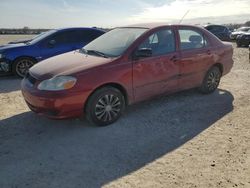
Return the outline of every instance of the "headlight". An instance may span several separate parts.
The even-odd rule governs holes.
[[[66,90],[72,88],[75,84],[77,80],[77,79],[71,76],[59,76],[46,80],[42,81],[38,86],[39,91],[40,90],[55,91]]]

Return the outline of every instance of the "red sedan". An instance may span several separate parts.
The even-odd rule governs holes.
[[[84,114],[89,121],[96,125],[102,126],[110,124],[116,121],[121,115],[127,105],[151,98],[158,95],[171,93],[192,88],[199,88],[202,93],[211,93],[216,90],[220,82],[221,77],[229,72],[234,64],[232,59],[233,51],[232,45],[221,41],[209,32],[199,27],[187,25],[143,24],[116,28],[96,39],[82,49],[63,54],[46,60],[32,67],[27,75],[22,82],[22,92],[26,102],[32,111],[46,116],[50,118],[60,119],[67,118],[78,117]]]

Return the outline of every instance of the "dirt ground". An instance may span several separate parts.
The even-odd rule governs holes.
[[[20,90],[20,79],[13,77],[0,77],[0,188],[53,188],[129,187],[196,188],[218,187],[222,188],[239,187],[250,188],[250,67],[247,48],[236,48],[234,44],[235,52],[234,57],[235,63],[232,72],[223,78],[218,91],[210,95],[203,95],[194,90],[186,91],[176,94],[159,98],[129,107],[123,117],[116,123],[111,126],[101,128],[89,126],[85,120],[67,120],[57,121],[38,116],[28,109],[22,97]],[[0,36],[0,43],[5,43],[21,36]]]

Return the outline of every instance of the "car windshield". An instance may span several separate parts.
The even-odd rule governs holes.
[[[49,30],[51,31],[44,32],[38,35],[33,38],[32,39],[32,40],[27,43],[29,44],[34,44],[38,42],[47,37],[56,32],[56,30]]]
[[[94,55],[106,57],[117,57],[123,54],[128,47],[140,36],[146,31],[149,29],[143,28],[116,28],[101,36],[90,43],[83,48],[82,52]]]

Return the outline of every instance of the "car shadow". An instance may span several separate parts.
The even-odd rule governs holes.
[[[249,49],[248,48],[250,47],[248,46],[237,46],[237,48]]]
[[[195,137],[233,110],[233,102],[234,98],[230,92],[223,90],[219,90],[210,95],[204,95],[200,94],[194,90],[190,90],[170,96],[164,97],[134,105],[129,107],[121,119],[112,125],[107,127],[95,127],[89,126],[85,120],[65,120],[61,121],[51,120],[38,116],[31,112],[26,112],[0,121],[0,164],[1,168],[0,175],[0,187],[71,187],[100,187],[106,184],[133,172],[176,149]]]
[[[22,79],[16,76],[10,75],[0,75],[0,93],[7,93],[19,90],[21,89],[21,83]]]

